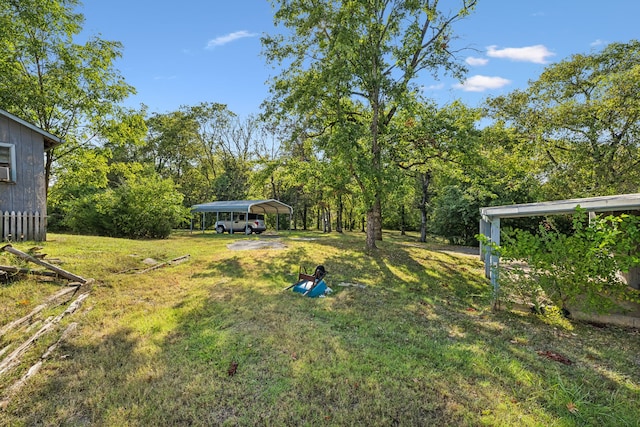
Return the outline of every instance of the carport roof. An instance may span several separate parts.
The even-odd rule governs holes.
[[[640,193],[628,194],[585,198],[512,205],[489,207],[484,207],[479,210],[483,218],[511,218],[533,216],[541,216],[553,214],[561,214],[574,213],[577,206],[591,212],[604,212],[640,209]]]
[[[218,201],[200,204],[195,205],[191,207],[192,212],[241,212],[254,213],[271,214],[275,213],[280,214],[292,214],[293,210],[292,207],[274,199],[268,199],[266,200],[245,200],[223,201]]]

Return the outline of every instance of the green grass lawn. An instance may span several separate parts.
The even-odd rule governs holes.
[[[387,233],[375,256],[365,254],[363,233],[331,234],[284,232],[278,237],[179,233],[166,240],[142,241],[50,234],[42,252],[64,261],[61,267],[79,275],[96,279],[91,296],[78,311],[62,322],[78,322],[78,328],[0,412],[0,425],[106,425],[110,426],[219,425],[389,425],[640,426],[640,333],[636,330],[590,325],[524,313],[491,311],[491,294],[479,257],[453,252],[443,245],[418,243],[416,237]],[[29,279],[0,286],[0,326],[27,313],[60,285]],[[327,283],[335,292],[327,298],[310,299],[283,289],[295,281],[301,264],[311,271],[319,263],[328,270]],[[41,339],[14,370],[0,379],[3,391],[30,367],[58,336]],[[287,248],[232,251],[226,245],[246,239],[280,240]],[[188,262],[136,275],[132,268],[143,268],[145,257],[163,261],[190,253]],[[25,330],[0,338],[0,349],[31,334]],[[336,286],[342,282],[364,284],[365,288]],[[560,355],[572,364],[558,362],[549,355]],[[63,310],[59,308],[43,312],[43,318]],[[0,263],[14,262],[5,254]],[[14,244],[24,251],[31,245]]]

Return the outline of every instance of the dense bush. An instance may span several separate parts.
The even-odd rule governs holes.
[[[66,204],[62,224],[72,231],[78,233],[133,238],[164,238],[168,237],[173,227],[185,219],[188,213],[182,205],[183,195],[177,191],[172,181],[153,175],[149,177],[133,177],[127,180],[122,184],[114,188],[109,188],[76,199]]]
[[[479,221],[479,208],[489,203],[479,199],[478,194],[474,194],[470,191],[466,191],[459,186],[450,185],[443,188],[440,192],[434,199],[432,204],[433,208],[430,225],[430,231],[438,235],[445,237],[450,243],[458,245],[464,245],[477,246],[478,242],[475,236],[477,233]]]
[[[498,249],[504,262],[523,262],[525,266],[501,270],[500,283],[504,291],[517,294],[537,306],[542,303],[542,298],[547,298],[556,305],[566,310],[570,307],[592,312],[607,312],[618,306],[619,302],[626,300],[640,301],[640,293],[624,283],[618,273],[640,264],[638,250],[640,246],[640,217],[626,215],[599,217],[588,221],[586,211],[578,209],[573,218],[573,231],[570,235],[562,233],[548,223],[542,224],[537,233],[520,230],[504,231],[502,247]]]

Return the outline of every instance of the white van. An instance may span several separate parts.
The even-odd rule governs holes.
[[[217,233],[232,232],[243,232],[248,235],[254,233],[259,234],[266,230],[266,227],[264,221],[264,215],[251,213],[247,214],[243,212],[238,214],[233,214],[233,220],[218,220],[214,226]]]

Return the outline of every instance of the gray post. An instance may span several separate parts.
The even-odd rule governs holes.
[[[490,252],[490,272],[491,282],[493,286],[494,292],[494,298],[497,299],[499,294],[499,283],[498,279],[499,273],[499,252],[493,249]],[[490,235],[491,243],[497,246],[501,245],[500,244],[500,218],[496,217],[491,219],[490,228],[491,226]]]
[[[490,247],[485,246],[481,240],[480,245],[480,257],[483,261],[485,266],[485,276],[487,279],[490,278]],[[481,218],[479,226],[479,230],[480,234],[484,236],[488,239],[491,239],[490,230],[490,221],[486,218]]]

